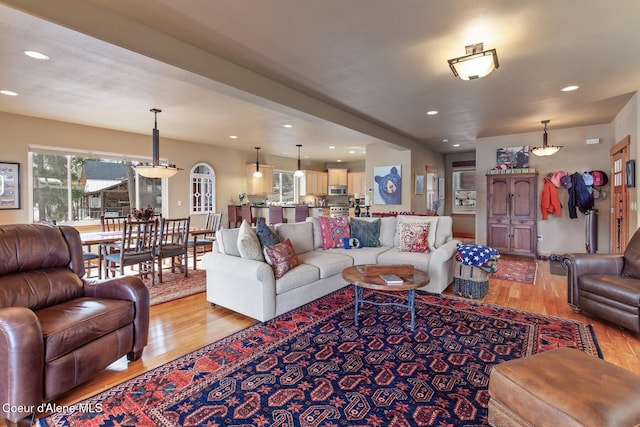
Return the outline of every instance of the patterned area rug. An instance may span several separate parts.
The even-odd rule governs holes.
[[[487,424],[488,381],[492,366],[500,362],[563,346],[572,347],[602,357],[591,326],[574,321],[529,313],[447,296],[420,293],[416,298],[416,330],[411,333],[409,312],[401,307],[363,305],[359,327],[354,326],[353,288],[348,287],[261,325],[255,325],[134,378],[70,407],[72,413],[57,413],[38,420],[40,426],[370,426],[473,426]],[[364,296],[379,303],[404,303],[404,295],[367,291]],[[83,408],[100,408],[92,413]]]
[[[150,291],[150,305],[152,306],[205,291],[206,287],[206,273],[203,269],[194,271],[190,269],[186,278],[179,272],[173,273],[169,270],[163,270],[163,282],[159,284],[156,276],[155,286],[150,286],[150,282],[147,278],[143,280]]]
[[[490,275],[490,278],[505,280],[521,283],[530,284],[535,284],[537,269],[537,261],[532,258],[517,257],[506,255],[501,255],[497,264],[498,271]]]

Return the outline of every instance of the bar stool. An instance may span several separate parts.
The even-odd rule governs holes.
[[[309,215],[309,206],[305,205],[295,206],[295,222],[304,222]]]
[[[241,222],[241,218],[238,215],[237,205],[228,205],[228,216],[229,228],[235,228],[239,227],[239,223]]]
[[[283,214],[283,207],[281,206],[269,206],[269,223],[270,225],[278,223],[286,223],[287,221]]]
[[[255,225],[256,221],[255,217],[253,216],[251,206],[249,205],[243,205],[242,204],[241,211],[242,220],[246,220],[249,225]]]

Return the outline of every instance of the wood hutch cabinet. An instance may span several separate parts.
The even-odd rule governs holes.
[[[508,254],[529,257],[536,257],[537,253],[537,182],[538,176],[535,172],[525,174],[503,174],[487,176],[487,245],[496,249],[502,254]]]

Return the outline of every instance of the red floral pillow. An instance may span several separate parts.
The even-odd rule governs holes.
[[[322,247],[324,250],[334,248],[343,248],[343,238],[345,237],[350,238],[350,231],[348,217],[334,218],[318,217],[322,240]]]
[[[267,261],[272,267],[274,271],[276,279],[282,277],[286,272],[299,264],[298,258],[290,240],[288,238],[282,242],[277,244],[265,247],[264,250],[267,256]]]
[[[401,222],[397,224],[398,232],[398,250],[402,252],[429,252],[429,248],[427,240],[429,229],[429,223],[405,223]]]

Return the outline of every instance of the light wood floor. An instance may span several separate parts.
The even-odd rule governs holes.
[[[119,360],[87,382],[58,399],[56,403],[66,405],[90,396],[205,345],[256,323],[256,321],[218,306],[213,308],[208,304],[203,293],[151,307],[150,338],[141,360],[127,364],[126,358]],[[634,372],[640,374],[640,336],[605,322],[574,313],[566,303],[566,277],[550,274],[549,261],[538,261],[538,272],[535,286],[491,279],[488,295],[480,301],[532,312],[572,319],[593,324],[597,338],[606,360]],[[450,287],[444,294],[453,295]]]

